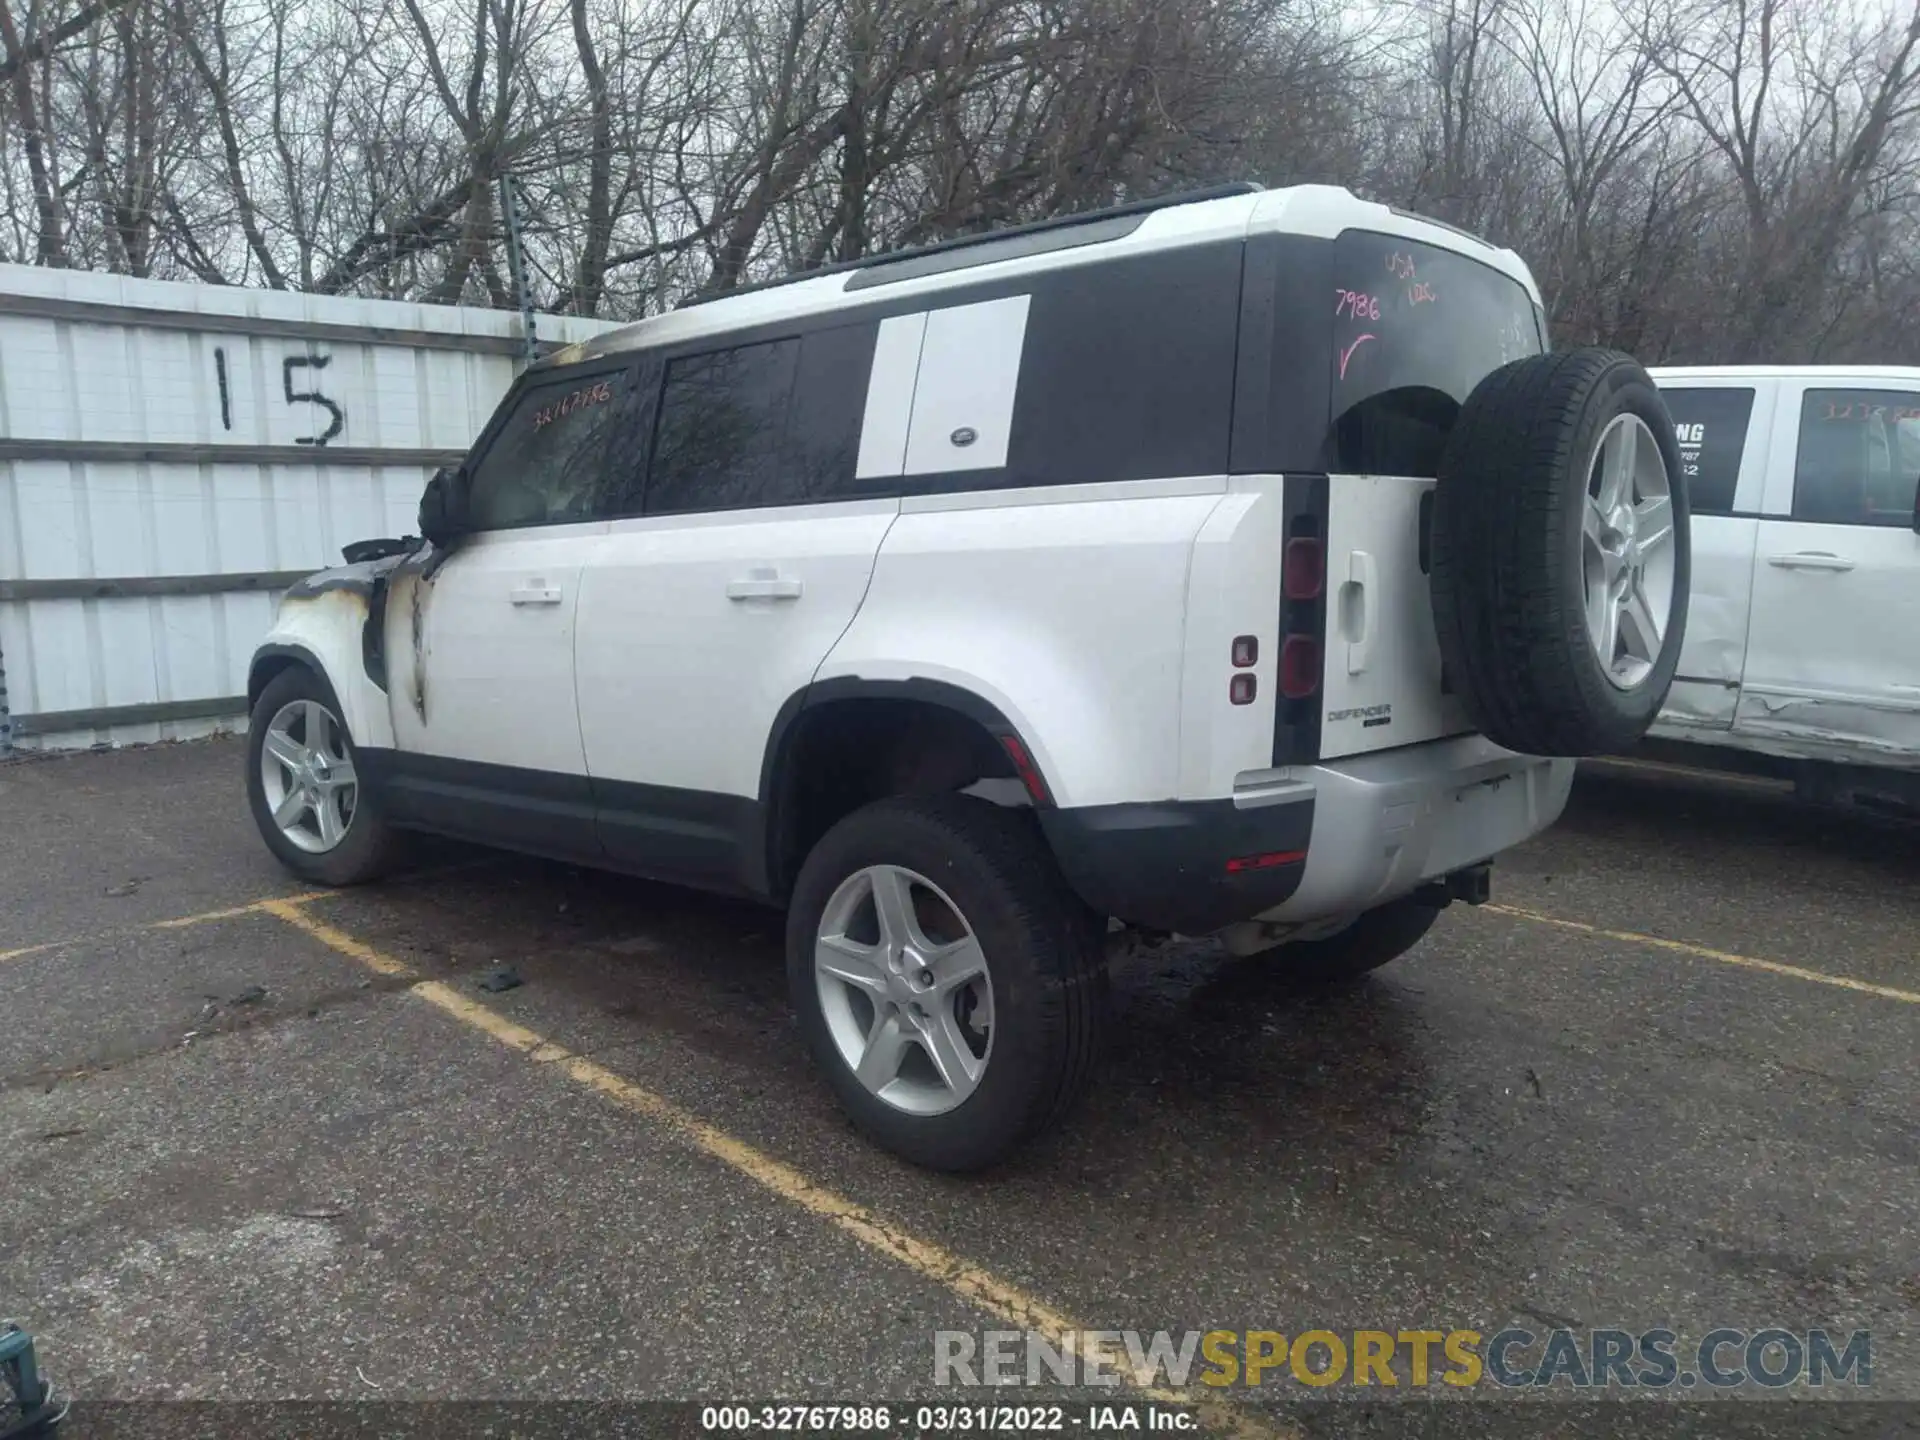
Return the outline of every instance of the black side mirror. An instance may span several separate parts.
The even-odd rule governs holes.
[[[467,530],[468,514],[468,477],[464,467],[442,467],[428,482],[420,501],[418,523],[421,536],[438,548],[444,549]]]

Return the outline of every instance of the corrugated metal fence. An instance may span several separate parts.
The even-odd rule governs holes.
[[[246,665],[280,592],[302,575],[338,562],[341,545],[357,539],[412,532],[419,494],[432,469],[459,459],[517,373],[525,346],[517,314],[193,285],[0,264],[0,750],[151,742],[229,728],[243,715]],[[534,330],[543,343],[571,343],[611,327],[601,322],[541,316]]]

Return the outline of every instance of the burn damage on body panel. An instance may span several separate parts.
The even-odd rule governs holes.
[[[346,607],[338,623],[360,625],[362,664],[368,679],[384,693],[389,691],[389,658],[386,652],[386,621],[390,599],[396,586],[407,591],[413,654],[407,699],[425,722],[424,633],[425,593],[435,572],[448,556],[412,536],[399,540],[357,542],[344,548],[347,564],[311,575],[287,590],[282,604]]]
[[[442,552],[416,565],[409,565],[405,573],[397,576],[394,583],[406,592],[401,598],[408,610],[411,663],[406,685],[407,699],[422,726],[427,722],[427,666],[426,615],[433,579],[446,554]]]

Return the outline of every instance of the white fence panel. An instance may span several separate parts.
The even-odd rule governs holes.
[[[0,264],[0,750],[140,743],[200,735],[241,722],[247,663],[281,591],[299,576],[337,562],[351,540],[410,532],[425,478],[463,454],[523,364],[520,317],[502,312],[194,285]],[[605,322],[539,315],[534,328],[543,345],[573,343],[613,327]]]

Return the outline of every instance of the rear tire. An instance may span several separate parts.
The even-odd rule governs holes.
[[[402,836],[385,822],[376,793],[364,782],[364,771],[331,686],[312,670],[297,664],[276,674],[264,688],[249,718],[246,781],[250,809],[267,847],[284,867],[307,883],[344,887],[374,879],[392,870],[402,854]],[[299,770],[266,754],[269,742],[320,756],[318,767]],[[342,760],[351,768],[351,786],[340,784]],[[329,824],[321,824],[321,807],[329,807]],[[308,778],[312,780],[311,800],[303,803]],[[286,824],[274,817],[278,807]]]
[[[787,936],[791,997],[812,1055],[855,1125],[876,1142],[917,1165],[964,1173],[990,1166],[1062,1119],[1087,1087],[1107,1018],[1102,926],[1062,880],[1030,814],[963,796],[880,800],[845,817],[818,842],[800,868],[789,913]],[[889,940],[878,902],[882,893],[910,895],[904,952]],[[954,1037],[970,1046],[952,1084],[936,1054],[954,1055]],[[963,930],[977,946],[978,960],[936,958],[922,970],[914,956],[970,956]],[[969,967],[982,972],[953,993],[944,987]]]
[[[1352,981],[1399,958],[1418,944],[1432,927],[1439,913],[1435,907],[1404,899],[1365,912],[1350,927],[1324,939],[1283,944],[1268,956],[1277,971],[1304,986],[1330,986]]]
[[[1568,757],[1618,752],[1644,736],[1666,698],[1682,649],[1690,585],[1689,503],[1671,416],[1646,370],[1623,353],[1583,348],[1516,361],[1487,375],[1465,403],[1439,464],[1432,519],[1431,593],[1437,638],[1445,669],[1476,727],[1503,747],[1523,753]]]

